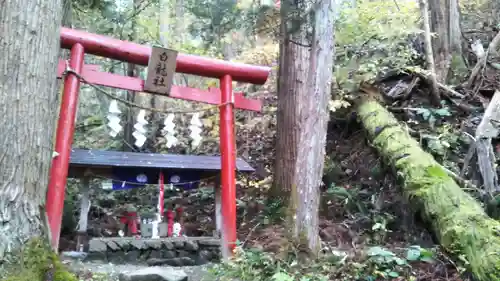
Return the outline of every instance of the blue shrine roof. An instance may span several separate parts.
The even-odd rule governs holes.
[[[142,168],[172,170],[192,170],[213,172],[221,170],[221,165],[220,156],[209,156],[187,155],[170,154],[148,153],[129,152],[100,150],[88,150],[73,148],[70,159],[70,167],[93,167],[97,168],[102,167]],[[236,161],[237,171],[242,172],[253,172],[254,170],[249,164],[238,157]]]

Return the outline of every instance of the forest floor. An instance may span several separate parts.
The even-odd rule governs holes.
[[[464,268],[450,259],[439,247],[427,229],[411,211],[390,168],[386,167],[382,160],[370,146],[365,137],[365,133],[349,111],[333,114],[328,131],[324,183],[322,189],[320,219],[320,235],[326,252],[343,251],[351,262],[368,263],[370,259],[365,252],[375,248],[387,250],[391,255],[402,258],[409,265],[404,270],[404,275],[412,278],[394,277],[393,280],[465,281],[471,279],[463,274]],[[266,192],[269,186],[274,156],[273,146],[276,122],[275,117],[276,97],[271,91],[257,93],[266,101],[263,114],[257,117],[246,114],[237,114],[237,120],[240,124],[238,138],[238,154],[256,168],[256,174],[251,178],[239,179],[237,191],[238,238],[246,248],[255,248],[277,253],[286,241],[286,232],[282,225],[276,223],[276,209],[266,203]],[[458,171],[468,149],[468,143],[461,133],[475,127],[482,114],[466,114],[451,103],[445,103],[441,112],[435,113],[429,103],[425,88],[420,86],[413,90],[411,99],[386,102],[395,115],[419,137],[423,148],[434,155],[437,160],[450,170]],[[112,195],[103,192],[94,194],[96,203],[91,210],[90,228],[93,235],[100,236],[115,232],[117,224],[110,215],[114,207],[131,202],[152,211],[156,205],[156,195],[155,188],[123,191]],[[213,216],[215,211],[213,189],[208,187],[167,198],[166,204],[181,202],[184,208],[185,230],[188,236],[212,235],[215,226]],[[85,267],[94,271],[113,275],[117,272],[136,269],[128,266],[86,263]],[[411,249],[427,249],[433,256],[432,261],[423,259],[419,260],[410,257]],[[62,240],[63,247],[74,250],[74,238],[68,233]],[[402,79],[380,85],[387,92]],[[205,274],[204,270],[190,268],[191,272],[196,276]],[[434,120],[430,120],[425,113],[429,111]],[[407,80],[412,77],[402,77]]]
[[[125,274],[131,272],[136,272],[143,269],[148,268],[148,266],[125,264],[120,264],[120,265],[108,263],[86,262],[73,261],[68,264],[69,268],[78,275],[81,281],[118,281],[120,277],[120,274]],[[180,270],[185,272],[189,277],[189,281],[204,281],[208,275],[207,270],[207,266],[190,266],[188,267],[171,267],[168,269]]]

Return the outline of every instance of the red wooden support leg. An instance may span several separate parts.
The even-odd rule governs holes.
[[[236,234],[236,182],[235,178],[236,162],[236,151],[234,125],[234,115],[233,111],[234,103],[234,99],[232,87],[232,77],[229,75],[225,75],[220,79],[221,95],[220,120],[220,142],[221,164],[221,197],[222,231],[221,235],[222,241],[222,254],[224,258],[229,257],[234,249],[237,237]]]
[[[128,212],[127,214],[128,222],[127,224],[130,235],[136,237],[138,233],[138,217],[137,212]]]
[[[78,103],[78,96],[80,85],[80,78],[69,72],[65,79],[64,85],[64,89],[60,107],[60,112],[57,127],[55,150],[59,155],[54,158],[52,164],[50,172],[50,177],[47,194],[46,208],[51,234],[51,243],[54,250],[57,251],[58,247],[63,211],[66,184],[70,157],[71,153],[76,114]],[[79,74],[81,73],[84,61],[84,49],[81,44],[77,43],[72,46],[69,66],[72,70]]]
[[[167,235],[168,237],[172,237],[173,231],[174,218],[174,214],[172,210],[168,209],[170,210],[167,210],[166,215],[168,224],[167,229]]]

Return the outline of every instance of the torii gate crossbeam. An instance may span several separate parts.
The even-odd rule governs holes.
[[[55,150],[58,154],[53,160],[50,175],[50,179],[47,194],[46,209],[52,237],[52,245],[55,250],[58,248],[65,192],[75,124],[75,120],[80,84],[80,76],[90,83],[129,90],[143,90],[144,83],[141,79],[100,72],[94,66],[84,65],[84,54],[90,54],[105,57],[135,64],[147,66],[151,52],[151,47],[119,40],[104,36],[66,28],[61,28],[61,48],[71,49],[69,64],[71,71],[66,75],[57,128]],[[222,219],[221,232],[224,252],[228,255],[235,246],[236,238],[236,192],[235,187],[236,149],[234,127],[234,108],[260,111],[260,101],[250,100],[237,93],[233,93],[232,80],[256,84],[265,84],[271,68],[237,63],[184,54],[178,54],[176,64],[176,72],[220,79],[220,90],[214,89],[207,91],[178,87],[172,87],[172,97],[214,104],[219,104],[220,124],[221,182],[221,215]]]

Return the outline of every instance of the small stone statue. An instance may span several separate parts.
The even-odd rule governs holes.
[[[173,224],[173,231],[172,236],[175,237],[180,237],[181,229],[181,224],[177,222]]]

